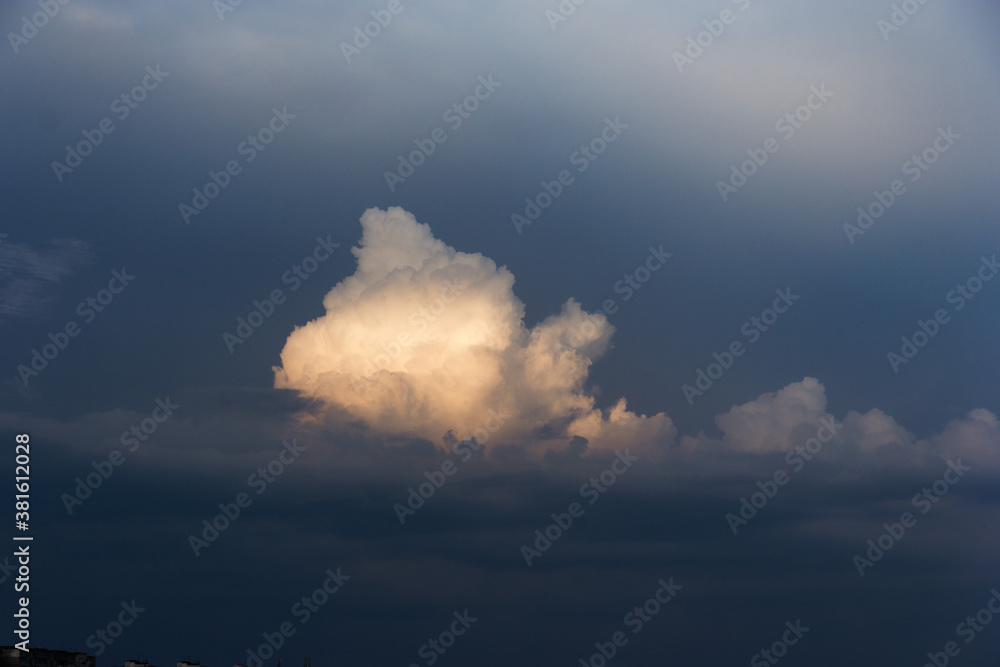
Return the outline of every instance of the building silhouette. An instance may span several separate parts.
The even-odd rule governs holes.
[[[72,652],[31,648],[28,653],[11,646],[0,647],[0,667],[96,667],[96,658],[80,652]]]
[[[0,647],[0,667],[96,667],[96,658],[81,652],[73,652],[41,649],[32,647],[28,653],[11,646]],[[145,660],[131,659],[125,661],[124,667],[156,667]],[[176,662],[176,667],[206,667],[197,661],[185,661]],[[304,667],[311,667],[311,662],[309,658],[304,658]],[[277,662],[277,667],[282,667],[280,658]],[[232,667],[245,667],[238,664]]]

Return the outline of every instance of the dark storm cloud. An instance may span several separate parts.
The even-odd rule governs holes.
[[[243,646],[283,617],[299,591],[309,592],[325,567],[340,566],[353,577],[332,610],[303,626],[299,645],[318,655],[320,638],[336,637],[336,650],[361,650],[379,660],[407,660],[405,646],[357,647],[349,637],[394,623],[366,618],[388,606],[402,619],[421,610],[475,607],[481,618],[516,629],[527,608],[580,616],[580,623],[560,630],[582,654],[631,607],[650,596],[658,578],[672,576],[686,588],[674,611],[656,621],[674,632],[698,632],[709,617],[733,622],[763,595],[773,608],[760,610],[775,626],[800,615],[819,625],[838,623],[838,610],[864,599],[877,609],[881,595],[910,596],[900,577],[943,577],[932,591],[939,605],[962,605],[966,594],[948,591],[965,576],[987,570],[994,539],[984,532],[977,549],[960,548],[949,533],[960,529],[967,548],[973,523],[995,520],[999,500],[995,490],[1000,439],[995,420],[983,413],[955,424],[931,441],[918,442],[879,414],[836,416],[837,434],[808,460],[788,454],[803,448],[817,425],[771,418],[774,437],[797,434],[770,452],[745,451],[749,443],[730,427],[725,440],[681,443],[660,462],[642,460],[599,493],[581,493],[582,484],[596,489],[615,457],[547,458],[542,469],[527,459],[479,459],[466,462],[401,525],[393,508],[450,458],[442,441],[432,456],[418,448],[381,447],[368,435],[359,449],[344,434],[296,427],[281,434],[305,445],[304,453],[258,495],[246,477],[275,458],[281,444],[255,445],[250,434],[271,429],[271,419],[260,415],[261,395],[225,391],[227,405],[217,418],[229,423],[228,446],[204,445],[201,453],[191,450],[189,422],[204,419],[178,413],[70,516],[54,496],[43,501],[53,539],[82,531],[133,562],[124,569],[85,547],[80,556],[92,564],[88,588],[125,599],[141,593],[152,623],[164,622],[175,598],[215,600],[189,614],[178,632],[197,638],[197,624],[221,615],[216,641]],[[94,416],[72,425],[30,424],[51,454],[39,461],[52,488],[71,487],[73,477],[91,472],[79,444],[59,444],[58,427],[78,436]],[[852,560],[907,510],[917,517],[916,525],[861,578]],[[195,556],[188,542],[243,491],[254,500]],[[972,468],[935,501],[913,499],[948,470],[948,457]],[[585,507],[583,515],[547,543],[537,537],[574,501]],[[736,630],[729,659],[753,646],[768,625],[762,620]],[[768,497],[734,536],[726,514],[741,514],[741,498]],[[162,566],[178,571],[187,581],[176,591],[149,585],[148,580]],[[902,636],[885,641],[881,627],[859,635],[876,655],[889,655]],[[634,645],[634,660],[675,643],[658,632],[656,641]],[[818,663],[834,633],[828,626],[808,651]],[[766,395],[744,409],[758,415],[778,405]],[[248,610],[242,595],[223,594],[241,580],[252,603]],[[529,568],[521,548],[525,545],[542,549]],[[767,491],[777,471],[784,471],[792,480]],[[71,621],[73,613],[44,605],[45,613]],[[533,651],[555,650],[551,643],[536,637]],[[493,633],[468,641],[482,651]],[[419,637],[419,631],[399,629],[402,637]],[[201,427],[198,435],[223,430]],[[149,458],[161,458],[153,472]]]

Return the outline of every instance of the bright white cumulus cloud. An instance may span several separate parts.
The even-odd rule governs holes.
[[[478,437],[483,442],[536,442],[541,448],[574,436],[587,438],[591,448],[633,447],[639,451],[668,444],[676,434],[672,422],[662,413],[648,417],[628,411],[623,398],[610,410],[600,411],[584,386],[592,362],[607,350],[614,329],[604,316],[585,313],[574,299],[568,299],[559,312],[528,329],[523,322],[524,305],[513,293],[514,275],[480,253],[459,252],[434,237],[430,228],[399,207],[368,209],[361,218],[363,237],[353,250],[358,270],[335,286],[324,298],[325,315],[292,331],[281,354],[281,368],[275,368],[275,387],[294,389],[335,406],[377,432],[424,437],[437,443],[450,431],[458,438]]]
[[[820,424],[836,422],[834,441],[864,460],[890,450],[917,461],[931,456],[962,456],[993,468],[1000,465],[1000,424],[994,414],[980,408],[953,422],[937,435],[920,441],[879,409],[836,417],[828,412],[825,387],[811,376],[732,408],[714,419],[723,437],[679,436],[670,418],[661,412],[648,417],[629,411],[624,397],[602,411],[585,387],[591,364],[608,349],[614,329],[602,314],[588,314],[571,298],[557,312],[530,328],[523,323],[524,305],[513,292],[514,275],[480,253],[459,252],[434,237],[429,227],[398,206],[386,210],[370,209],[361,216],[362,238],[352,252],[357,259],[357,271],[335,286],[324,298],[326,314],[296,329],[288,337],[275,372],[275,387],[294,389],[329,406],[329,418],[361,422],[372,432],[391,436],[420,437],[435,443],[474,437],[487,446],[517,443],[540,455],[549,449],[567,449],[573,437],[586,438],[589,451],[628,448],[649,458],[722,450],[761,454],[789,451],[815,435]]]

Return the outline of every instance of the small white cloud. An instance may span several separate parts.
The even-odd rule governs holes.
[[[964,463],[996,469],[1000,467],[1000,423],[994,413],[982,408],[971,410],[964,418],[950,422],[945,428],[942,433],[931,438],[935,450],[940,452],[942,457],[954,459],[962,457]]]
[[[815,430],[821,418],[827,416],[825,389],[816,379],[807,377],[800,382],[793,383],[775,393],[764,394],[753,401],[733,407],[725,414],[717,416],[715,421],[724,434],[724,439],[733,448],[753,452],[784,451],[799,443],[794,437],[798,426],[807,425]]]
[[[852,411],[844,419],[844,432],[846,439],[854,443],[861,452],[868,454],[874,453],[878,449],[887,445],[894,445],[910,446],[914,444],[915,439],[913,435],[900,425],[893,418],[876,408],[862,414]]]

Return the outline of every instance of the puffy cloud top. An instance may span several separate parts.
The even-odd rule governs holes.
[[[607,350],[613,329],[604,316],[585,313],[574,299],[568,299],[559,312],[529,329],[523,324],[524,304],[513,294],[514,275],[482,254],[459,252],[434,237],[430,228],[399,207],[367,210],[361,218],[363,234],[359,247],[351,249],[358,261],[357,271],[333,288],[324,299],[326,314],[291,333],[281,354],[282,367],[274,369],[276,387],[292,388],[336,406],[380,432],[418,436],[437,441],[450,431],[460,438],[517,436],[519,441],[582,436],[594,447],[611,447],[625,443],[639,448],[672,435],[674,427],[663,413],[649,418],[627,411],[624,399],[604,415],[584,388],[591,363]]]

